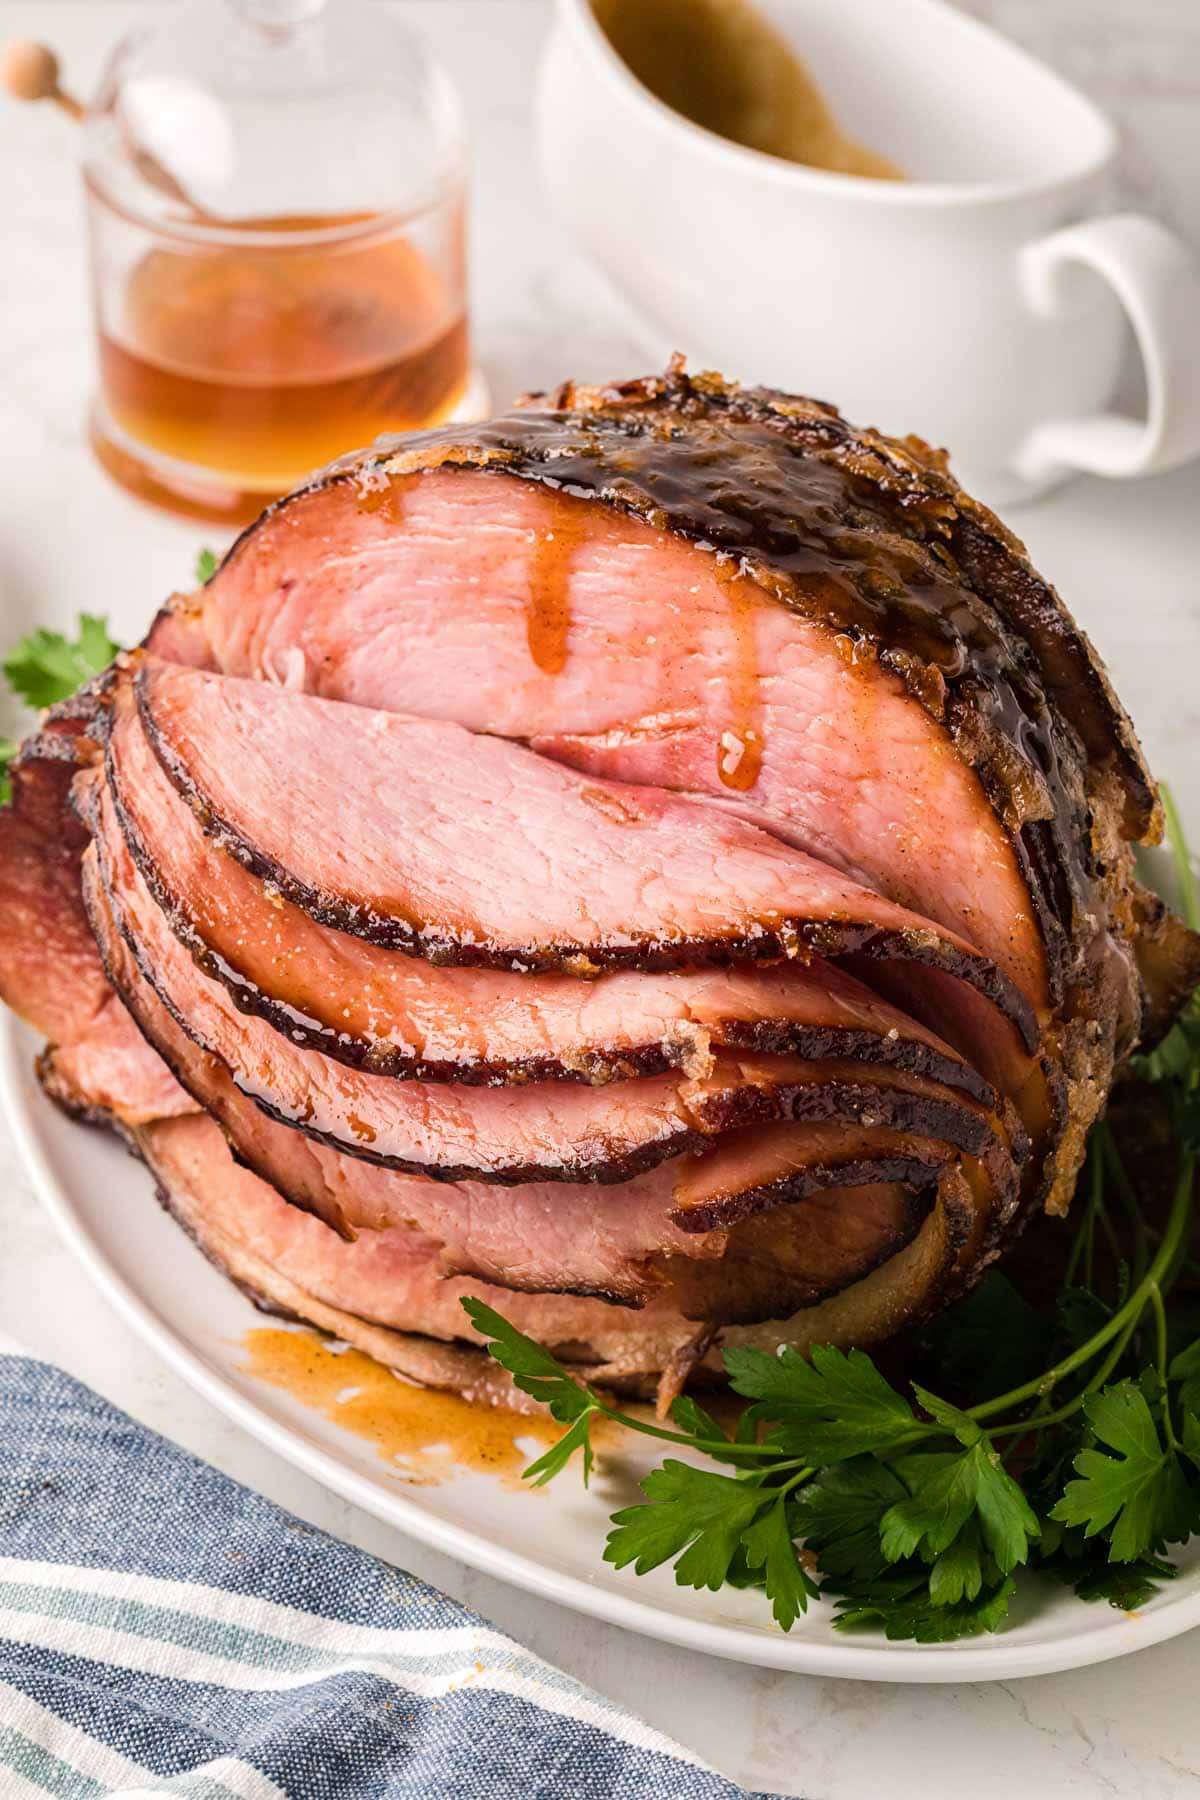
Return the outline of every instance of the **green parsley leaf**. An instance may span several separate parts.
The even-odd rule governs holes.
[[[727,1441],[728,1435],[712,1416],[691,1395],[681,1394],[675,1398],[670,1407],[670,1417],[679,1428],[700,1440]]]
[[[584,1486],[589,1485],[594,1459],[590,1438],[591,1419],[597,1407],[581,1414],[557,1442],[539,1458],[522,1470],[522,1479],[529,1481],[533,1487],[544,1485],[562,1470],[569,1462],[577,1449],[583,1452],[582,1473]]]
[[[1086,1539],[1082,1530],[1049,1519],[1045,1522],[1037,1566],[1038,1571],[1071,1587],[1078,1597],[1089,1602],[1106,1601],[1116,1609],[1127,1611],[1140,1607],[1153,1597],[1162,1581],[1175,1578],[1178,1572],[1171,1564],[1159,1558],[1147,1556],[1128,1563],[1114,1564],[1107,1561],[1107,1543],[1101,1538]]]
[[[61,633],[39,628],[24,637],[3,663],[4,672],[12,689],[31,706],[41,709],[69,697],[86,681],[106,668],[120,648],[108,634],[106,620],[96,615],[80,614],[77,623],[77,636],[73,641]]]
[[[742,1545],[750,1569],[762,1569],[766,1594],[772,1602],[773,1617],[784,1631],[789,1631],[800,1613],[806,1612],[809,1595],[815,1596],[817,1591],[798,1560],[789,1523],[786,1498],[782,1495],[743,1532]]]
[[[1176,1578],[1179,1570],[1161,1559],[1145,1557],[1130,1563],[1118,1565],[1106,1564],[1090,1567],[1073,1582],[1073,1590],[1080,1599],[1090,1602],[1105,1600],[1117,1610],[1132,1611],[1146,1604],[1156,1594],[1160,1582]]]
[[[921,1643],[943,1642],[997,1630],[1005,1620],[1016,1584],[1010,1576],[998,1586],[984,1591],[974,1599],[947,1606],[938,1606],[926,1599],[846,1600],[835,1621],[838,1628],[845,1630],[881,1625],[888,1640],[911,1639]]]
[[[16,754],[18,747],[16,739],[0,738],[0,805],[8,803],[11,798],[11,780],[9,774],[9,766]]]
[[[936,1558],[929,1573],[929,1597],[934,1606],[953,1606],[964,1600],[974,1601],[983,1588],[984,1573],[979,1532],[976,1522],[969,1518],[954,1542]]]
[[[726,1585],[741,1589],[765,1589],[765,1577],[762,1569],[751,1569],[746,1557],[744,1547],[739,1547],[732,1560],[726,1575]]]
[[[908,1489],[907,1497],[889,1508],[881,1520],[881,1544],[885,1559],[890,1563],[920,1553],[930,1562],[951,1544],[974,1511],[974,1473],[962,1455],[951,1452],[922,1452],[899,1459],[894,1465]]]
[[[878,1371],[870,1357],[860,1350],[843,1351],[829,1346],[815,1346],[810,1361],[788,1346],[776,1355],[752,1348],[729,1348],[724,1355],[733,1391],[756,1402],[752,1411],[756,1419],[778,1420],[786,1430],[779,1438],[780,1446],[820,1467],[866,1452],[894,1447],[913,1434],[917,1424],[911,1408]]]
[[[197,584],[202,585],[210,581],[215,574],[219,565],[219,559],[216,553],[209,547],[203,547],[197,554],[194,571],[194,577]]]
[[[795,1533],[816,1554],[822,1573],[836,1579],[868,1580],[883,1575],[888,1566],[880,1542],[881,1520],[890,1507],[907,1496],[907,1489],[889,1465],[864,1455],[829,1467],[803,1489],[792,1514]]]
[[[462,1307],[480,1334],[491,1340],[488,1345],[489,1353],[512,1375],[515,1386],[546,1406],[556,1420],[573,1428],[541,1458],[523,1471],[524,1478],[541,1486],[564,1466],[577,1448],[582,1449],[584,1481],[588,1481],[594,1460],[589,1436],[591,1415],[604,1410],[594,1393],[573,1378],[540,1343],[517,1330],[496,1311],[475,1297],[462,1298]]]
[[[775,1491],[669,1458],[640,1483],[648,1501],[614,1513],[603,1557],[619,1569],[632,1563],[639,1576],[673,1558],[678,1558],[675,1571],[678,1584],[715,1590],[722,1585],[748,1528],[765,1508],[776,1501]],[[769,1545],[758,1543],[764,1555]]]
[[[1186,1538],[1195,1523],[1197,1508],[1175,1453],[1164,1445],[1147,1399],[1135,1381],[1127,1378],[1088,1396],[1083,1406],[1097,1442],[1116,1452],[1114,1457],[1091,1445],[1074,1457],[1075,1480],[1068,1482],[1061,1498],[1051,1510],[1051,1518],[1083,1528],[1086,1538],[1107,1532],[1111,1562],[1133,1562],[1165,1543]]]
[[[741,1444],[757,1445],[758,1429],[749,1429],[742,1440],[734,1441],[715,1419],[689,1395],[684,1394],[676,1397],[670,1408],[670,1418],[679,1429],[694,1438],[705,1454],[714,1460],[752,1469],[760,1468],[762,1460],[756,1453],[743,1451]],[[715,1446],[729,1444],[727,1450]]]
[[[914,1391],[919,1403],[934,1421],[959,1440],[967,1449],[979,1443],[984,1435],[983,1428],[967,1414],[918,1385],[913,1383]]]
[[[950,1548],[969,1519],[976,1518],[984,1545],[1003,1575],[1028,1560],[1030,1540],[1038,1537],[1040,1526],[1020,1487],[1003,1467],[987,1439],[981,1433],[978,1441],[958,1455],[929,1453],[904,1457],[895,1465],[911,1495],[888,1510],[881,1523],[882,1550],[889,1561],[916,1554],[932,1561]]]

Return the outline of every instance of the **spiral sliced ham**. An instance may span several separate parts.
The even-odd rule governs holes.
[[[348,459],[275,508],[244,535],[202,598],[167,612],[149,640],[201,665],[514,738],[596,775],[688,793],[744,817],[977,945],[1019,986],[1046,1036],[1046,1055],[1035,1059],[974,1031],[970,1051],[1013,1098],[1042,1150],[1028,1196],[1062,1207],[1115,1058],[1135,1039],[1142,1004],[1132,944],[1130,840],[1156,830],[1153,791],[1128,724],[1086,642],[999,522],[963,495],[921,447],[856,433],[826,407],[672,372],[665,379],[560,394],[489,425],[423,434]],[[870,983],[927,1020],[930,983],[888,971]]]
[[[1200,945],[1133,881],[1131,845],[1157,831],[1156,799],[1129,726],[1089,646],[1016,543],[921,444],[856,432],[827,407],[672,369],[663,378],[537,397],[507,418],[385,442],[334,466],[262,516],[201,593],[169,603],[140,649],[47,722],[19,759],[13,806],[0,817],[0,990],[53,1041],[40,1066],[48,1091],[77,1112],[114,1119],[155,1172],[166,1203],[212,1258],[264,1302],[341,1334],[418,1379],[493,1392],[458,1299],[476,1291],[596,1378],[668,1398],[688,1376],[716,1378],[722,1342],[874,1343],[964,1290],[1033,1205],[1067,1205],[1088,1127],[1142,1025],[1159,1031],[1200,974]]]
[[[89,731],[102,728],[91,696],[84,696],[76,707],[60,709],[23,748],[10,768],[12,799],[0,812],[0,997],[52,1042],[41,1068],[44,1084],[72,1111],[96,1113],[136,1123],[172,1116],[193,1105],[144,1041],[107,982],[81,900],[79,859],[87,834],[65,805],[79,758],[94,746]]]

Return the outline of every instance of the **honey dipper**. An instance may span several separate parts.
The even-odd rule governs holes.
[[[59,85],[59,59],[48,46],[24,39],[7,44],[0,53],[0,83],[13,97],[25,101],[51,100],[78,122],[85,117],[86,107]],[[160,162],[132,140],[122,124],[121,134],[131,159],[146,180],[186,208],[191,217],[202,220],[207,216],[193,201],[177,180]]]
[[[75,120],[83,119],[85,107],[59,85],[59,59],[49,47],[26,40],[18,40],[6,45],[0,55],[0,83],[15,98],[26,101],[51,100]]]

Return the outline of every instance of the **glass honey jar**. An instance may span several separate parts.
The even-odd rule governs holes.
[[[194,516],[238,524],[325,462],[388,431],[413,429],[481,411],[483,395],[471,371],[466,299],[464,130],[456,93],[418,40],[375,0],[190,0],[182,9],[126,39],[113,56],[86,115],[84,164],[99,376],[91,426],[93,447],[108,472],[141,496]]]

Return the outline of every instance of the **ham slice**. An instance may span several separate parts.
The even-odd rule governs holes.
[[[291,1039],[352,1065],[407,1078],[487,1085],[545,1079],[604,1081],[680,1068],[692,1076],[709,1073],[716,1048],[877,1061],[925,1075],[992,1105],[996,1097],[975,1069],[921,1025],[823,958],[744,968],[609,973],[589,979],[435,965],[327,927],[265,885],[207,836],[152,754],[126,688],[120,696],[106,760],[108,783],[129,851],[176,934],[203,971],[224,984],[238,1008],[264,1018]]]
[[[102,1007],[86,1027],[68,1042],[48,1046],[40,1060],[40,1076],[44,1088],[65,1110],[89,1122],[140,1125],[197,1111],[197,1104],[178,1083],[167,1066],[147,1042],[117,996],[110,990]]]
[[[536,1336],[588,1377],[620,1388],[650,1391],[700,1363],[707,1354],[712,1332],[681,1315],[668,1288],[641,1312],[571,1295],[517,1295],[480,1282],[447,1279],[438,1265],[437,1246],[418,1233],[398,1230],[344,1243],[317,1221],[289,1207],[264,1183],[232,1161],[215,1124],[197,1116],[139,1131],[133,1140],[159,1177],[161,1198],[206,1253],[263,1304],[331,1330],[405,1373],[414,1373],[412,1336],[478,1343],[459,1301],[472,1294],[503,1310],[517,1327]],[[914,1294],[928,1285],[929,1268],[954,1232],[954,1201],[949,1198],[916,1234],[873,1275],[787,1322],[727,1328],[724,1341],[740,1343],[864,1341],[860,1311],[864,1298],[890,1327],[913,1313]],[[443,1385],[472,1387],[469,1364],[447,1368]]]
[[[67,812],[65,803],[76,768],[68,740],[60,749],[58,732],[28,741],[10,768],[12,801],[0,811],[0,919],[3,923],[3,955],[0,959],[0,997],[45,1036],[65,1042],[87,1029],[110,995],[81,902],[78,860],[88,835]]]
[[[62,709],[26,744],[10,769],[13,799],[0,813],[0,997],[53,1042],[43,1056],[42,1080],[67,1109],[81,1116],[115,1117],[132,1123],[167,1117],[195,1107],[137,1031],[107,981],[81,901],[79,861],[86,834],[69,813],[64,803],[75,772],[76,741],[95,726],[90,696],[83,696],[74,710]]]

